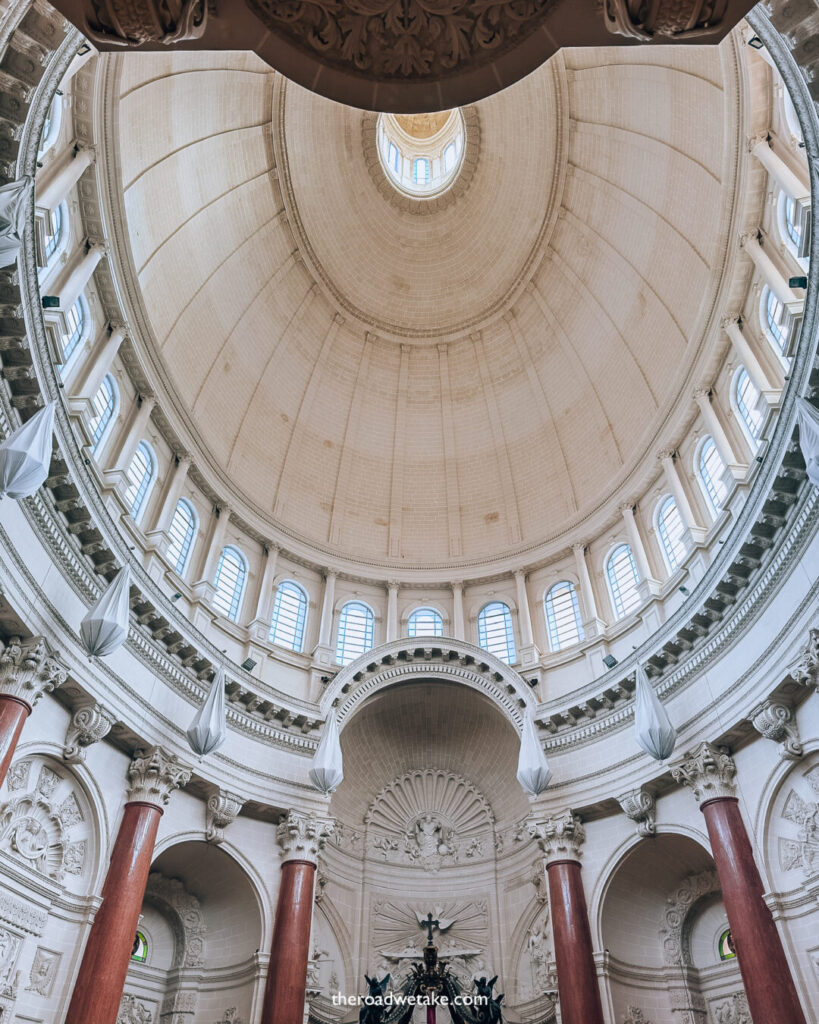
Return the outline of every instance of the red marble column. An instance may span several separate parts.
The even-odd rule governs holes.
[[[316,866],[312,860],[295,860],[287,860],[282,866],[280,886],[276,908],[270,961],[260,1024],[303,1024],[312,914],[314,878]]]
[[[145,890],[151,865],[159,822],[172,791],[188,781],[191,772],[160,747],[137,750],[129,768],[129,795],[111,856],[102,894],[102,901],[92,925],[64,1024],[116,1024]]]
[[[807,1024],[800,1003],[778,931],[772,915],[763,898],[764,889],[736,798],[723,796],[704,801],[701,805],[722,890],[723,898],[751,1015],[754,1021],[782,1024]]]
[[[0,787],[3,784],[12,760],[21,733],[26,720],[31,712],[31,706],[23,699],[5,694],[0,694]]]
[[[65,1024],[116,1024],[140,912],[153,856],[154,845],[162,811],[156,805],[145,803],[127,803],[118,833],[102,894],[103,901],[93,922],[70,1004]]]
[[[574,860],[552,860],[547,865],[547,872],[553,928],[561,1017],[563,1024],[603,1024],[602,1004],[594,959],[590,928],[582,880],[580,864]]]

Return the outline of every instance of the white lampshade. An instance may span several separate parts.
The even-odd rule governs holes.
[[[82,621],[80,629],[84,645],[89,656],[102,656],[109,655],[123,644],[127,637],[129,626],[129,594],[131,579],[130,567],[124,566],[118,573],[97,602]]]
[[[797,400],[797,421],[799,425],[799,437],[802,454],[805,461],[808,478],[813,485],[819,487],[819,410],[804,398],[800,397]]]
[[[28,211],[28,199],[34,180],[32,176],[27,175],[20,179],[0,187],[0,268],[9,266],[14,263],[22,245]]]
[[[224,670],[220,667],[216,673],[205,701],[196,714],[186,734],[192,750],[201,757],[214,751],[223,744],[227,736]]]
[[[524,791],[532,796],[537,796],[547,788],[552,777],[552,772],[550,768],[544,751],[537,736],[533,719],[531,715],[527,713],[524,719],[517,773],[517,778]]]
[[[325,794],[330,794],[339,786],[343,779],[343,763],[338,724],[335,713],[331,711],[328,716],[320,743],[312,760],[309,772],[309,777],[316,789]]]
[[[51,461],[53,446],[52,438],[56,402],[50,402],[10,435],[0,446],[0,494],[6,494],[15,499],[20,499],[32,496],[47,478]]]
[[[659,761],[664,761],[672,754],[676,743],[676,732],[670,721],[667,713],[650,683],[642,667],[638,666],[636,672],[635,719],[635,731],[637,742],[641,748],[653,758]]]

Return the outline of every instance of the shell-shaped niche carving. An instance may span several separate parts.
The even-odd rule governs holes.
[[[21,758],[13,764],[8,775],[9,800],[0,807],[0,847],[27,866],[55,881],[72,888],[88,873],[93,836],[90,808],[72,773],[37,757]]]

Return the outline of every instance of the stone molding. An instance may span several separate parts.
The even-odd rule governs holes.
[[[218,789],[209,796],[207,803],[206,836],[207,842],[218,845],[225,841],[224,831],[235,820],[245,803],[244,798],[239,795]]]
[[[191,770],[181,764],[177,757],[158,746],[136,749],[128,770],[129,784],[127,803],[140,802],[152,804],[162,810],[167,805],[174,790],[185,786],[190,779]]]
[[[660,936],[663,946],[664,961],[669,966],[690,966],[692,961],[686,928],[686,919],[691,909],[699,900],[716,893],[722,893],[718,873],[713,870],[687,876],[680,886],[669,895],[660,930]]]
[[[764,702],[753,709],[749,717],[755,730],[763,736],[781,745],[781,756],[786,759],[797,760],[803,756],[804,750],[799,738],[797,723],[791,706],[781,700],[771,699]]]
[[[115,722],[115,717],[93,698],[87,697],[80,700],[74,710],[66,735],[62,758],[68,763],[84,762],[87,748],[107,736]]]
[[[25,639],[13,635],[2,646],[0,657],[0,696],[12,697],[23,701],[33,708],[44,694],[62,685],[66,681],[67,673],[52,655],[44,637],[38,636]]]
[[[145,896],[148,902],[157,905],[164,910],[172,923],[175,941],[172,967],[176,969],[181,968],[200,968],[205,966],[204,945],[206,934],[206,927],[199,900],[187,890],[180,879],[168,878],[158,871],[152,871],[149,876]]]
[[[617,798],[621,808],[628,818],[635,822],[637,826],[636,831],[638,835],[645,837],[654,835],[656,831],[656,801],[654,796],[642,786]]]
[[[569,808],[560,814],[530,823],[529,828],[532,835],[536,837],[543,852],[546,866],[556,861],[573,860],[579,861],[582,855],[582,848],[586,837],[585,828],[579,816]]]
[[[277,827],[277,840],[282,852],[281,860],[282,864],[295,860],[308,861],[314,865],[318,864],[318,854],[335,828],[335,824],[331,819],[318,817],[293,810],[289,810]]]
[[[736,765],[727,748],[716,746],[708,742],[704,742],[691,751],[687,752],[682,763],[672,769],[672,776],[677,783],[691,788],[700,808],[708,800],[735,797],[736,791]]]

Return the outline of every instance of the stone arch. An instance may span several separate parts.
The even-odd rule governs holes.
[[[761,842],[764,882],[768,890],[781,892],[801,889],[819,879],[819,741],[806,742],[804,756],[798,761],[782,761],[771,773],[761,799],[755,827]]]
[[[153,871],[149,875],[144,901],[164,913],[174,933],[175,945],[172,965],[173,969],[203,966],[206,928],[199,900],[185,888],[184,884],[178,879],[167,878],[161,872]]]
[[[421,679],[439,678],[471,688],[487,697],[520,734],[526,712],[536,713],[537,701],[531,688],[515,669],[480,648],[466,642],[442,638],[440,645],[416,644],[413,638],[402,638],[369,651],[339,671],[328,686],[320,703],[324,716],[334,707],[342,730],[369,697],[386,688]]]

